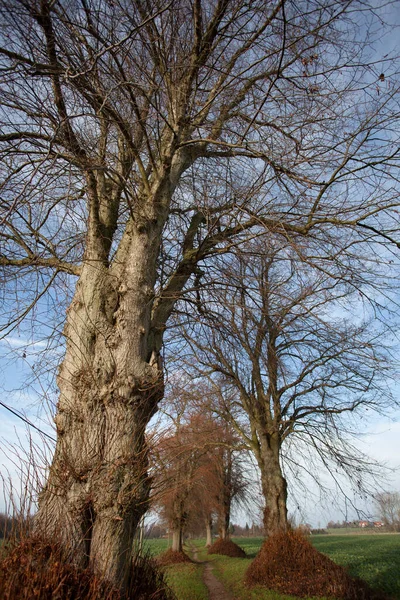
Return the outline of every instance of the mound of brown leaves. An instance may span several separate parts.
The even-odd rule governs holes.
[[[372,589],[362,580],[350,577],[344,568],[334,563],[331,559],[317,551],[304,536],[303,534],[297,531],[284,532],[272,536],[265,541],[259,553],[250,566],[246,574],[245,582],[248,586],[261,585],[276,591],[301,597],[318,596],[347,600],[388,600],[385,595]]]
[[[208,548],[208,554],[218,554],[236,558],[245,558],[246,554],[243,549],[236,544],[232,541],[228,539],[219,539]]]
[[[183,552],[175,551],[169,548],[167,551],[159,555],[156,560],[158,565],[165,566],[173,564],[182,563],[193,562],[188,555]]]
[[[31,537],[23,540],[13,547],[6,550],[0,563],[0,599],[8,600],[78,600],[146,600],[150,597],[155,600],[173,600],[173,595],[167,587],[163,579],[163,575],[158,571],[153,561],[143,557],[137,557],[132,564],[128,593],[123,595],[119,590],[97,577],[88,569],[80,569],[66,561],[57,545],[48,543],[36,538]]]

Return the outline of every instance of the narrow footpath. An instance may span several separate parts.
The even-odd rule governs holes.
[[[200,561],[198,558],[197,549],[193,546],[190,547],[194,562],[204,565],[203,574],[203,580],[209,592],[209,600],[235,600],[233,596],[228,592],[220,581],[216,577],[213,572],[212,565],[211,561]]]

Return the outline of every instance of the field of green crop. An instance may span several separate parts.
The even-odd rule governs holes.
[[[369,535],[355,536],[337,535],[315,536],[312,540],[314,546],[321,552],[326,554],[337,563],[346,567],[351,575],[357,576],[365,580],[373,587],[381,589],[396,598],[400,598],[400,534],[382,534],[380,535]]]
[[[144,550],[149,552],[152,556],[156,556],[166,551],[170,544],[169,540],[163,538],[161,539],[153,539],[145,540],[144,545]]]

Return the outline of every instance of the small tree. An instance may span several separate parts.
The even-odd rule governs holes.
[[[385,525],[392,531],[400,531],[400,492],[382,492],[375,495],[375,501],[380,517]]]

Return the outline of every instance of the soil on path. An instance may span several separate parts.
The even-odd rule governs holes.
[[[208,589],[209,593],[209,600],[235,600],[233,596],[227,591],[223,585],[215,576],[213,572],[212,565],[211,561],[200,561],[198,558],[197,551],[195,547],[191,547],[191,551],[193,555],[193,560],[198,563],[204,565],[203,576],[203,580]]]

